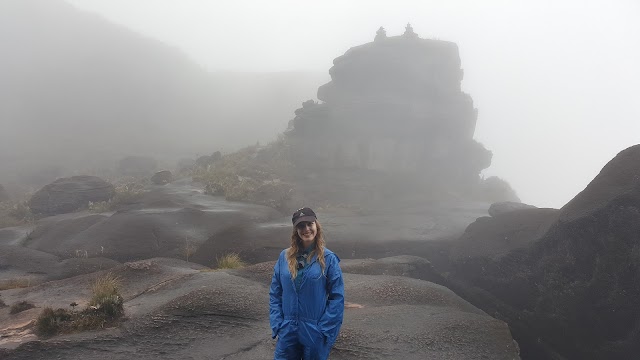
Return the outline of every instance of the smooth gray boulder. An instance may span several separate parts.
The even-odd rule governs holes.
[[[171,171],[165,170],[161,170],[163,171],[156,172],[150,179],[153,184],[158,185],[165,185],[173,181],[173,175]]]
[[[113,185],[98,177],[82,175],[59,179],[47,185],[33,195],[29,202],[29,207],[34,214],[53,215],[68,213],[72,212],[87,206],[89,202],[96,202],[107,201],[115,195],[115,189]]]

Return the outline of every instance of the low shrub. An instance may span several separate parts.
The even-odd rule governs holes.
[[[224,196],[227,200],[249,202],[269,206],[279,210],[287,209],[293,192],[293,185],[288,182],[292,175],[294,168],[288,152],[288,147],[283,138],[264,147],[258,145],[247,147],[236,152],[222,156],[215,162],[206,166],[196,166],[192,173],[193,180],[205,184],[205,194]]]
[[[6,202],[0,202],[0,228],[19,226],[31,223],[35,220],[34,216],[31,212],[28,206],[25,202],[18,202],[16,203],[8,201]]]
[[[20,301],[20,302],[13,304],[10,309],[10,314],[16,314],[30,309],[35,308],[35,305],[27,301]]]
[[[100,213],[121,210],[124,206],[137,203],[142,198],[144,191],[144,185],[140,182],[129,182],[129,183],[117,185],[115,188],[115,193],[114,197],[107,201],[97,202],[89,202],[88,207],[89,211],[96,213]]]
[[[35,333],[40,336],[52,336],[61,332],[62,328],[71,321],[73,317],[72,313],[64,309],[55,309],[48,307],[43,309],[43,310],[38,317],[35,324]]]
[[[110,326],[116,324],[124,314],[123,299],[118,292],[120,285],[120,279],[111,273],[108,273],[96,279],[92,286],[92,296],[87,307],[80,311],[60,309],[45,308],[41,313],[36,322],[36,334],[43,337],[52,336],[61,333],[65,333],[98,329]],[[78,304],[72,303],[73,308]]]

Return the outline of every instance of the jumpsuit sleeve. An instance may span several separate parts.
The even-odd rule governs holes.
[[[344,306],[344,286],[342,272],[339,263],[340,259],[334,254],[327,259],[327,284],[328,296],[325,311],[318,323],[321,332],[326,336],[329,341],[333,341],[337,336],[343,320]]]
[[[272,338],[275,338],[282,323],[284,319],[283,311],[282,306],[282,285],[280,281],[280,267],[282,259],[282,256],[280,256],[274,267],[274,272],[270,288],[270,324],[272,331]]]

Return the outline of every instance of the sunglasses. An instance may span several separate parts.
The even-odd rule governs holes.
[[[301,230],[306,228],[307,227],[312,227],[314,223],[315,222],[302,222],[296,225],[297,230],[298,229],[302,229]]]

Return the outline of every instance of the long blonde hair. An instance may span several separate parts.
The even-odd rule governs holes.
[[[299,252],[302,248],[302,241],[298,235],[296,228],[294,226],[291,237],[291,246],[287,249],[287,253],[286,255],[288,263],[288,267],[293,279],[297,277],[298,270],[297,267],[297,257]],[[324,274],[326,264],[324,259],[325,241],[323,231],[320,223],[316,220],[315,222],[317,231],[315,239],[315,247],[310,254],[310,259],[312,259],[314,255],[318,255],[317,261],[321,264],[322,273]]]

